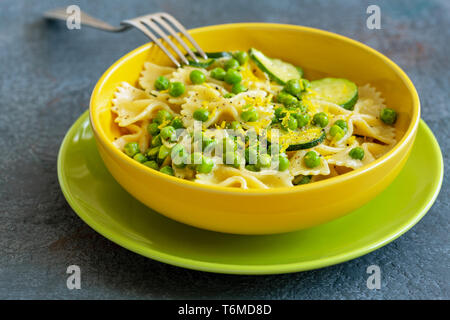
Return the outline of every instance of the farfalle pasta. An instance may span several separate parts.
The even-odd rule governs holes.
[[[150,62],[145,63],[137,86],[124,82],[118,87],[112,102],[113,119],[121,129],[121,134],[114,142],[115,146],[143,165],[170,175],[204,184],[247,189],[260,189],[295,186],[331,178],[369,164],[390,150],[396,144],[396,112],[386,106],[380,93],[368,84],[359,87],[348,79],[328,78],[309,81],[304,77],[302,69],[281,60],[269,58],[255,48],[246,52],[217,52],[207,54],[209,59],[190,59],[190,64],[177,68],[156,65]]]

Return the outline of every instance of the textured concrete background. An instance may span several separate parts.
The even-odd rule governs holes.
[[[427,215],[411,230],[394,242],[372,253],[349,262],[319,270],[294,274],[267,276],[237,276],[212,274],[182,269],[147,259],[124,249],[97,234],[80,220],[67,204],[57,183],[56,162],[58,148],[68,128],[88,106],[89,96],[96,81],[109,65],[128,51],[142,44],[147,39],[137,31],[120,34],[109,34],[87,28],[70,31],[62,24],[46,24],[41,17],[42,12],[50,8],[76,4],[89,13],[116,24],[122,19],[157,11],[166,11],[175,15],[188,27],[234,22],[261,21],[306,25],[336,32],[363,42],[386,54],[406,71],[418,89],[423,108],[422,116],[437,136],[447,165],[449,158],[449,55],[450,1],[286,1],[282,0],[216,1],[177,1],[173,0],[149,1],[33,1],[1,0],[0,6],[0,173],[0,298],[130,298],[135,299],[214,298],[287,299],[403,299],[450,298],[449,275],[449,184],[445,181],[437,201]],[[66,287],[66,267],[72,264],[81,265],[83,278],[82,290],[69,291]],[[366,267],[372,264],[380,265],[382,272],[382,290],[371,291],[366,288]],[[368,30],[365,25],[368,4],[379,4],[382,15],[382,30]]]

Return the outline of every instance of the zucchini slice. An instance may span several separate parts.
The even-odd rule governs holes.
[[[319,80],[311,81],[311,89],[317,93],[319,97],[325,100],[336,104],[348,110],[353,110],[354,106],[358,99],[358,88],[356,84],[346,79],[336,78],[324,78]]]
[[[205,69],[211,66],[215,61],[215,59],[211,58],[206,59],[198,57],[198,62],[194,61],[192,58],[188,58],[189,65],[194,67],[205,68]]]
[[[295,79],[300,79],[303,74],[303,70],[294,66],[291,64],[278,59],[272,59],[266,56],[258,50],[251,48],[249,51],[250,58],[254,61],[258,68],[267,73],[271,79],[275,81],[280,84],[284,85],[288,80]]]
[[[299,130],[287,132],[280,131],[279,142],[282,147],[287,147],[286,151],[293,151],[312,148],[318,145],[324,141],[326,137],[325,130],[314,126],[308,126]],[[271,143],[271,135],[269,132],[268,139]]]
[[[232,57],[232,54],[229,52],[205,52],[208,58],[213,58],[215,59],[228,57]]]
[[[300,74],[300,78],[303,78],[304,72],[302,68],[298,66],[296,66],[296,68],[299,74]]]
[[[198,52],[194,52],[195,54],[198,58],[199,62],[194,61],[188,54],[184,55],[186,56],[190,66],[198,67],[203,68],[207,68],[211,66],[215,61],[215,59],[218,59],[226,57],[232,57],[232,54],[229,52],[205,52],[205,53],[208,58],[206,59],[202,58]]]

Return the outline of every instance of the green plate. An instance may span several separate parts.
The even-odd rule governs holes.
[[[293,272],[313,269],[340,263],[360,256],[379,248],[400,236],[418,222],[432,205],[439,191],[443,176],[442,157],[438,143],[425,123],[421,120],[416,142],[405,168],[390,186],[374,200],[343,218],[310,229],[278,235],[254,236],[243,236],[212,232],[191,227],[171,220],[146,207],[125,191],[110,175],[99,156],[86,112],[79,118],[68,132],[61,146],[58,159],[58,177],[64,195],[75,212],[89,225],[98,232],[115,243],[144,256],[167,263],[187,268],[212,272],[240,274],[271,274]]]

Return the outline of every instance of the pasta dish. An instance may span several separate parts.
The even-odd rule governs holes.
[[[145,166],[163,173],[205,184],[248,189],[284,187],[306,184],[340,175],[368,164],[389,151],[396,143],[395,123],[397,119],[396,111],[386,107],[380,93],[368,83],[358,86],[350,80],[341,78],[326,78],[309,81],[305,78],[302,68],[281,60],[268,57],[259,50],[253,48],[247,51],[207,53],[208,59],[188,57],[190,63],[179,68],[166,67],[146,62],[138,82],[134,84],[124,82],[119,85],[112,101],[114,120],[121,132],[112,143],[131,158]]]

